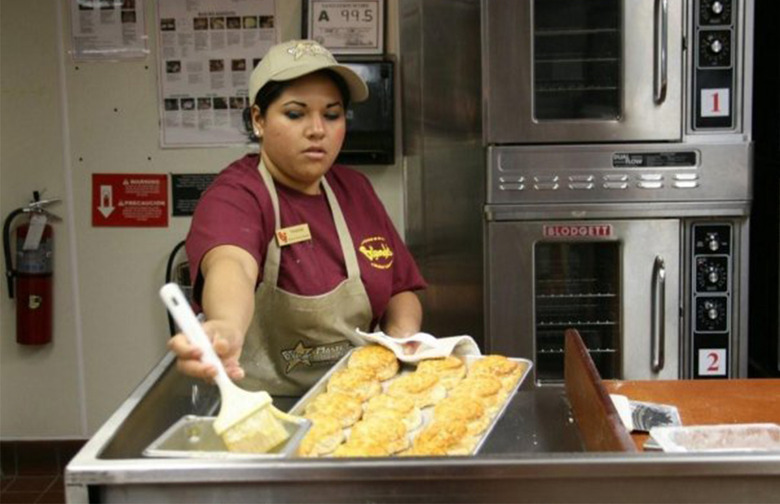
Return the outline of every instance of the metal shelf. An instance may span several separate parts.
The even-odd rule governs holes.
[[[534,32],[535,37],[551,37],[579,35],[617,34],[621,34],[621,28],[596,28],[584,29],[579,29],[536,29]]]
[[[613,326],[618,323],[614,321],[542,321],[537,323],[537,327],[553,327],[564,326],[568,327],[587,326]]]
[[[620,63],[622,58],[616,57],[604,57],[582,58],[551,58],[537,57],[535,60],[535,64],[544,63]]]
[[[574,85],[570,86],[562,86],[551,88],[553,87],[547,88],[541,87],[537,84],[535,90],[536,93],[561,93],[565,92],[594,91],[615,91],[621,88],[617,86],[578,86]]]
[[[617,293],[575,293],[553,294],[539,294],[535,297],[538,299],[545,300],[572,299],[601,298],[613,298],[617,296]]]
[[[594,354],[609,354],[616,353],[618,349],[606,348],[596,348],[594,349],[588,348],[587,351]],[[542,354],[564,354],[564,348],[554,348],[552,349],[539,349],[537,353]]]

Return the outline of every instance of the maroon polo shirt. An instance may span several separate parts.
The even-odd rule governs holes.
[[[239,159],[223,170],[202,196],[196,208],[186,242],[196,301],[200,302],[202,287],[199,262],[210,249],[219,245],[235,245],[249,252],[255,259],[260,269],[260,281],[268,245],[274,235],[274,214],[270,197],[257,168],[258,156],[254,154]],[[363,174],[343,166],[334,165],[326,175],[344,215],[355,248],[361,275],[372,307],[374,324],[382,317],[391,296],[400,292],[425,288],[425,281],[368,180]],[[283,247],[278,286],[288,292],[308,296],[323,294],[335,288],[347,275],[343,255],[335,226],[325,194],[306,195],[276,182],[282,228],[308,223],[313,239]]]

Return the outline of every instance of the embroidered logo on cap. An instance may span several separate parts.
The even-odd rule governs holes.
[[[317,43],[310,41],[302,41],[297,43],[293,46],[287,49],[287,52],[292,55],[296,61],[305,55],[314,56],[319,55],[323,55],[327,57],[331,60],[333,59],[329,51]]]
[[[379,269],[388,269],[392,266],[394,258],[394,253],[388,244],[386,239],[381,236],[365,238],[361,243],[358,249],[370,263],[372,267]]]

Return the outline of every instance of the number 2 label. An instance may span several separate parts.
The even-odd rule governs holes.
[[[701,117],[726,117],[730,115],[730,90],[727,88],[718,88],[714,89],[701,89]]]
[[[698,376],[726,376],[726,349],[699,349],[698,354]]]

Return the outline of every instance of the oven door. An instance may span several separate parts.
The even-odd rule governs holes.
[[[483,0],[483,44],[484,134],[486,143],[538,143],[679,140],[682,132],[683,0],[489,0]]]
[[[488,351],[533,359],[537,383],[555,383],[563,380],[563,335],[566,328],[574,327],[579,330],[603,379],[679,379],[680,277],[680,221],[675,219],[641,219],[601,221],[495,221],[487,223],[486,256],[486,342]]]

